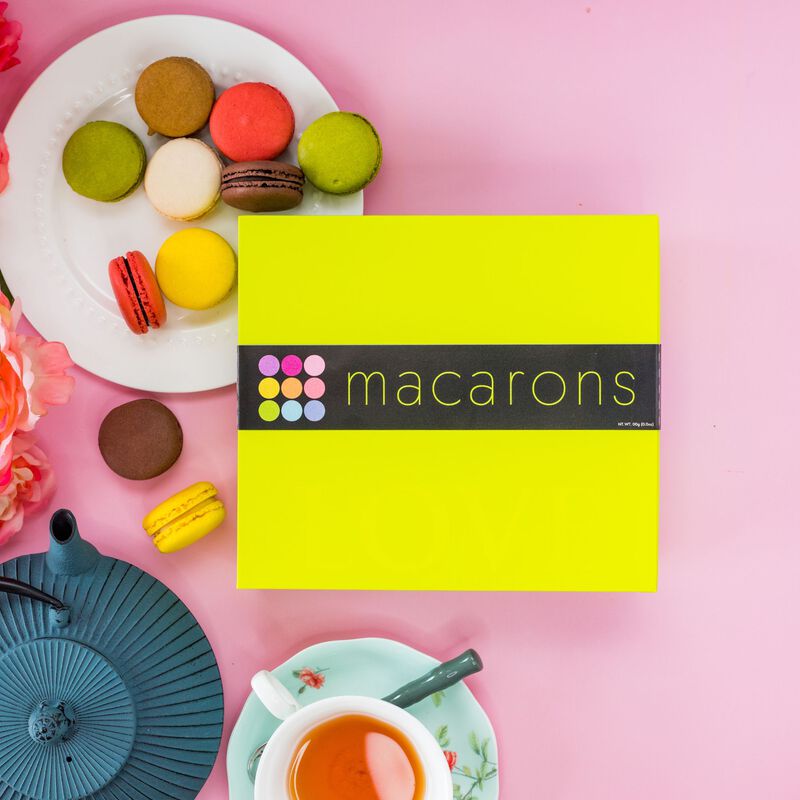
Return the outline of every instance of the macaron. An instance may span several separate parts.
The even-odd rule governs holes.
[[[145,334],[151,328],[159,328],[166,322],[167,314],[163,298],[154,273],[146,257],[139,251],[129,251],[126,255],[111,259],[108,268],[109,278],[118,306],[127,325],[134,334]]]
[[[349,112],[332,112],[319,118],[305,130],[298,143],[298,161],[308,180],[320,190],[334,194],[348,194],[361,190],[374,179],[380,169],[382,158],[382,148],[380,138],[371,123],[365,117]]]
[[[272,160],[286,149],[294,134],[294,113],[288,101],[278,89],[265,83],[249,82],[235,85],[224,91],[216,101],[209,120],[209,129],[213,140],[218,149],[232,161],[247,161]]]
[[[62,154],[62,171],[69,186],[77,193],[90,199],[105,202],[116,202],[130,195],[140,184],[145,173],[146,156],[143,144],[133,132],[121,124],[105,121],[94,121],[86,124],[76,130],[69,138]]]
[[[170,219],[187,221],[199,218],[213,209],[220,198],[222,166],[214,150],[199,139],[189,138],[172,139],[160,147],[151,158],[144,177],[144,187],[148,198],[156,210]]]
[[[270,212],[287,210],[298,206],[303,198],[304,173],[297,167],[287,163],[271,161],[250,161],[229,164],[222,172],[222,199],[226,204],[242,210],[254,212]]]
[[[232,290],[236,277],[236,258],[233,250],[223,237],[212,231],[199,228],[186,228],[171,235],[162,245],[157,255],[155,269],[159,286],[168,300],[181,307],[196,310],[208,309],[220,303]]]
[[[198,482],[177,493],[154,508],[143,520],[143,528],[152,539],[155,546],[163,553],[172,553],[187,547],[216,529],[224,520],[226,515],[224,503],[217,497],[217,491],[213,484],[208,482]]]
[[[138,112],[149,128],[148,133],[160,133],[171,138],[187,136],[199,130],[206,124],[214,102],[215,91],[212,79],[203,67],[195,61],[186,57],[168,57],[152,63],[141,73],[135,88],[135,102]]]
[[[180,424],[172,411],[159,401],[151,399],[138,399],[116,407],[107,414],[99,429],[98,444],[102,457],[110,469],[122,477],[132,480],[147,480],[163,474],[176,462],[181,453],[183,444],[183,433]]]

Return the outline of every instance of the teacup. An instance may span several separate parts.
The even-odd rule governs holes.
[[[326,698],[301,707],[289,691],[269,671],[261,671],[252,678],[251,685],[256,695],[272,715],[283,720],[263,749],[255,780],[255,800],[307,800],[295,797],[289,785],[293,759],[303,738],[311,731],[335,718],[347,715],[358,715],[370,717],[398,731],[413,747],[424,778],[424,790],[420,800],[451,800],[453,793],[451,774],[444,754],[433,736],[422,723],[405,710],[387,701],[369,697],[352,695]]]

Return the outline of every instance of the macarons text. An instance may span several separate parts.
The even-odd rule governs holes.
[[[632,405],[636,399],[635,383],[637,378],[630,370],[620,370],[605,377],[595,370],[578,371],[575,375],[566,376],[556,370],[544,370],[532,373],[521,370],[513,370],[497,376],[489,370],[478,370],[467,376],[455,370],[442,370],[426,382],[418,371],[408,370],[399,373],[394,384],[382,371],[353,370],[347,372],[347,406],[362,404],[366,406],[377,404],[384,406],[393,401],[402,406],[409,407],[431,402],[447,407],[457,406],[464,402],[479,407],[494,406],[497,402],[510,406],[516,403],[533,401],[541,406],[550,407],[572,399],[580,406],[590,402],[602,407],[604,400],[623,407]]]

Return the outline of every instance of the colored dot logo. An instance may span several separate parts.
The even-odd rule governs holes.
[[[259,383],[259,393],[263,400],[259,407],[259,415],[262,420],[269,423],[281,419],[287,422],[296,422],[302,419],[312,422],[318,422],[325,417],[325,406],[321,399],[325,393],[326,386],[321,376],[325,369],[325,361],[320,355],[312,354],[303,359],[295,354],[287,354],[280,358],[272,354],[264,354],[258,362],[259,371],[263,377]]]

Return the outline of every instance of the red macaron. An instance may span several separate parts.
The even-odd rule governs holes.
[[[162,294],[153,271],[148,261],[140,251],[132,251],[123,256],[112,259],[108,267],[109,276],[116,300],[126,324],[135,334],[146,334],[150,328],[158,328],[165,323],[167,314]]]
[[[272,160],[287,148],[294,134],[294,113],[288,101],[278,89],[265,83],[249,82],[235,85],[224,91],[217,100],[212,110],[209,122],[210,135],[218,149],[232,161],[249,161]]]

